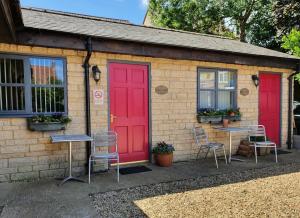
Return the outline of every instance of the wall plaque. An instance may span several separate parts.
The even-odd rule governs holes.
[[[167,87],[163,85],[159,85],[161,86],[157,86],[155,89],[155,92],[160,95],[163,95],[168,93],[168,87]]]
[[[240,94],[243,96],[245,96],[249,95],[249,89],[245,88],[244,88],[240,90]]]

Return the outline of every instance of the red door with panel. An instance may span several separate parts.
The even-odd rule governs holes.
[[[281,111],[280,107],[281,99],[281,74],[265,73],[260,73],[259,78],[260,83],[259,88],[259,124],[264,125],[266,129],[266,134],[270,141],[276,142],[276,143],[279,148],[281,144],[280,139],[281,130],[280,129],[280,115]]]
[[[118,145],[120,157],[120,162],[132,162],[149,160],[148,129],[148,67],[144,65],[116,63],[111,63],[109,67],[110,105],[110,125],[111,129],[117,132],[118,138]]]

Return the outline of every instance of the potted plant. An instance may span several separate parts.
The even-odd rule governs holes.
[[[222,122],[222,119],[224,112],[219,110],[209,109],[202,109],[198,111],[197,115],[197,119],[199,123],[217,123]]]
[[[67,116],[60,114],[55,114],[53,115],[48,115],[50,116],[44,115],[37,115],[30,118],[28,118],[28,128],[33,131],[53,131],[64,130],[66,129],[66,125],[71,122],[71,119]]]
[[[224,115],[225,113],[224,118],[229,120],[230,121],[240,121],[241,119],[241,115],[240,108],[235,109],[231,108],[227,110],[224,113]]]
[[[173,145],[165,143],[164,141],[157,143],[157,146],[153,148],[152,152],[153,152],[155,158],[156,164],[162,167],[168,167],[172,165],[173,159],[173,153],[175,150],[173,146]]]

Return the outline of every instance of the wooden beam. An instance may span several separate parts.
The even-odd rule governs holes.
[[[288,59],[272,57],[251,55],[239,54],[227,52],[184,48],[178,47],[166,46],[155,44],[150,44],[116,40],[100,38],[93,38],[93,51],[109,53],[133,55],[158,58],[165,58],[181,60],[190,60],[214,62],[223,63],[256,66],[271,67],[291,69],[295,69],[297,64],[299,61],[295,59]],[[85,50],[85,40],[86,36],[78,35],[73,35],[59,32],[47,31],[38,31],[31,29],[26,29],[17,33],[17,43],[27,45],[48,47],[55,48],[63,48],[79,50]]]
[[[7,0],[0,0],[0,18],[1,22],[0,23],[1,24],[0,29],[0,33],[2,36],[0,39],[0,41],[7,42],[15,42],[16,40],[16,31],[10,6],[10,2]]]

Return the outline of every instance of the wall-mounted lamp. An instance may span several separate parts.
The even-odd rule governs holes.
[[[98,83],[101,78],[101,72],[97,65],[94,65],[92,68],[93,77],[96,83]]]
[[[259,77],[256,75],[252,75],[252,80],[255,86],[258,87],[259,85]]]

